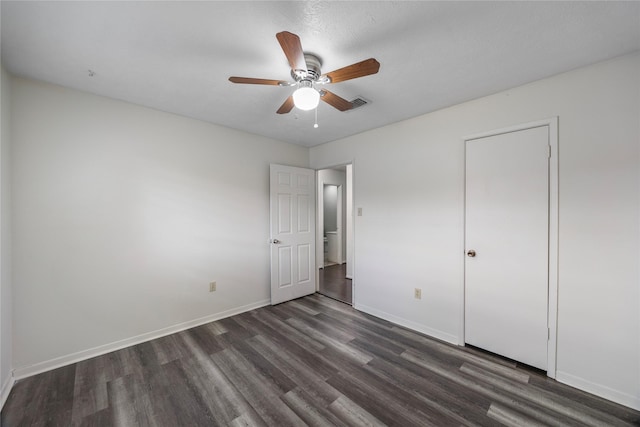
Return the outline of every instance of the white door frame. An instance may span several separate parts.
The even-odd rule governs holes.
[[[355,160],[351,160],[342,163],[338,163],[314,167],[316,174],[316,182],[319,189],[320,184],[320,180],[318,176],[318,171],[326,169],[331,169],[337,167],[351,165],[351,176],[352,174],[351,185],[352,207],[355,207],[355,193],[354,189],[355,177]],[[354,270],[355,262],[355,213],[350,220],[347,216],[347,221],[351,221],[351,229],[353,236],[351,240],[351,251],[352,255],[351,259],[352,269],[352,277],[348,277],[352,280],[352,306],[355,306],[355,268]],[[318,235],[316,242],[322,242],[322,236],[319,236],[320,231],[324,228],[322,213],[318,206],[322,206],[318,196],[316,212],[316,228]],[[316,265],[316,291],[319,291],[319,269],[324,266]],[[342,253],[341,257],[345,257],[345,253]],[[342,206],[342,209],[346,209],[346,206]],[[347,237],[347,245],[349,244],[349,240]],[[346,227],[346,223],[341,225]],[[349,248],[347,248],[347,253],[349,252]],[[347,264],[349,261],[347,258]]]
[[[558,288],[558,191],[558,116],[537,121],[508,127],[468,136],[463,138],[462,142],[465,147],[467,141],[544,126],[548,126],[550,151],[549,166],[549,242],[548,253],[549,259],[548,270],[548,320],[549,336],[547,348],[547,377],[556,378],[557,334]],[[463,278],[460,295],[461,304],[460,319],[459,345],[465,346],[465,292],[466,276]],[[464,230],[461,255],[464,270],[465,252],[464,254],[466,230]],[[466,192],[466,187],[463,191],[463,205]],[[466,165],[466,150],[463,163]],[[464,221],[465,207],[463,211],[463,225]],[[463,169],[466,175],[466,166]]]
[[[343,185],[338,185],[337,188],[336,218],[336,226],[338,245],[338,261],[340,265],[344,263],[343,244],[343,234],[344,236],[342,220],[343,216]]]
[[[348,164],[346,167],[346,186],[345,188],[347,204],[344,208],[345,212],[346,224],[344,224],[346,233],[346,247],[345,262],[347,263],[346,270],[346,278],[353,279],[353,231],[354,219],[353,210],[354,206],[353,197],[353,164]]]

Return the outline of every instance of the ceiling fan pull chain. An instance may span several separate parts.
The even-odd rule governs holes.
[[[318,107],[316,107],[315,110],[315,122],[313,127],[316,128],[318,128],[318,118],[317,120],[318,114]]]

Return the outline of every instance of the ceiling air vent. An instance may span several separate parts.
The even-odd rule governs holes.
[[[359,108],[370,103],[371,102],[367,100],[360,96],[359,96],[351,101],[350,101],[352,105],[353,105],[352,110],[358,108]]]

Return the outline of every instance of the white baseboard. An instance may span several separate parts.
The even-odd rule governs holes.
[[[3,408],[5,403],[15,382],[15,380],[14,376],[10,374],[6,381],[2,384],[2,388],[0,390],[0,411]]]
[[[264,300],[203,317],[178,324],[129,338],[62,356],[28,366],[18,367],[13,370],[13,378],[20,379],[58,368],[64,366],[101,355],[168,335],[188,329],[245,312],[269,305],[271,300]]]
[[[456,345],[458,345],[458,337],[454,335],[428,327],[412,321],[387,313],[383,311],[360,304],[357,304],[353,307],[358,310],[391,322],[408,328],[440,340]]]
[[[640,410],[640,396],[636,396],[622,392],[600,384],[592,382],[582,378],[558,370],[556,373],[556,380],[560,382],[614,402],[632,408],[636,410]]]

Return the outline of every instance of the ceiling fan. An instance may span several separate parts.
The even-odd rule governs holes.
[[[337,95],[323,88],[319,90],[317,87],[332,83],[336,83],[377,73],[381,64],[374,58],[367,59],[325,74],[321,74],[321,60],[315,55],[303,51],[299,37],[295,34],[284,31],[276,34],[277,39],[281,46],[289,62],[293,82],[275,80],[232,76],[228,79],[233,83],[248,84],[273,85],[287,87],[297,87],[296,91],[290,96],[285,101],[277,111],[278,115],[288,113],[295,107],[304,110],[311,110],[317,107],[320,99],[342,112],[353,108],[352,103]]]

